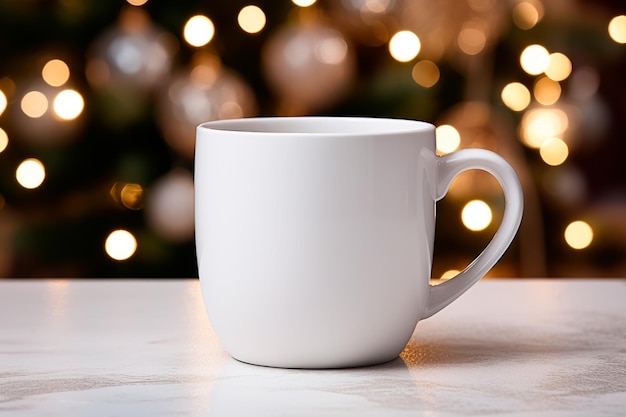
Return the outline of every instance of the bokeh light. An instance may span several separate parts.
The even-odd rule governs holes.
[[[0,153],[4,151],[8,145],[9,141],[9,138],[7,133],[1,128],[0,129]]]
[[[487,41],[487,37],[483,29],[479,26],[470,21],[470,22],[464,24],[459,33],[457,38],[457,42],[459,49],[468,55],[476,55],[483,51]]]
[[[570,223],[566,228],[564,232],[564,237],[566,242],[571,248],[579,250],[586,248],[592,243],[594,235],[592,227],[586,222],[581,220],[577,220]]]
[[[144,190],[140,184],[132,183],[117,182],[111,187],[110,194],[114,201],[126,208],[133,210],[140,210],[143,206],[143,198]]]
[[[515,25],[521,29],[526,30],[533,28],[541,19],[543,16],[543,5],[538,1],[522,1],[515,6],[513,10],[512,17]]]
[[[323,63],[333,65],[337,65],[343,62],[348,54],[348,46],[344,39],[337,37],[330,37],[320,42],[314,53],[317,58]]]
[[[55,114],[62,120],[72,120],[77,118],[82,112],[84,108],[84,101],[82,95],[74,90],[68,89],[60,92],[55,98],[53,102],[53,109]]]
[[[130,5],[137,6],[141,6],[147,3],[149,1],[147,0],[127,0],[127,1]]]
[[[21,109],[28,117],[33,118],[39,118],[43,116],[48,109],[49,104],[46,96],[42,92],[38,91],[30,91],[24,95],[21,101]]]
[[[264,29],[266,22],[266,16],[262,9],[257,6],[253,5],[248,5],[241,9],[238,15],[238,23],[241,28],[246,32],[252,34],[258,33]]]
[[[531,96],[529,91],[527,87],[521,83],[517,82],[511,82],[505,86],[502,90],[501,94],[501,98],[503,102],[506,106],[512,110],[517,111],[521,111],[527,108],[531,101]]]
[[[415,82],[423,87],[428,88],[432,87],[439,81],[440,77],[440,71],[438,67],[434,62],[427,60],[422,60],[415,64],[412,70],[412,77]]]
[[[569,77],[572,71],[572,64],[570,59],[565,55],[561,53],[557,52],[549,55],[549,61],[548,66],[545,70],[545,74],[551,79],[555,81],[562,81]]]
[[[460,134],[456,128],[450,125],[445,124],[437,127],[436,130],[436,145],[437,151],[441,154],[446,154],[457,150],[461,142],[461,138]]]
[[[569,154],[569,150],[568,146],[562,139],[558,138],[551,138],[546,140],[541,144],[539,149],[540,155],[543,161],[547,164],[551,166],[557,166],[563,164],[566,160]]]
[[[297,6],[300,7],[308,7],[316,3],[317,0],[292,0],[292,3]]]
[[[522,119],[520,127],[520,135],[523,142],[527,147],[539,149],[545,140],[556,137],[562,137],[569,125],[569,119],[566,113],[562,110],[558,108],[535,108],[526,112]]]
[[[8,102],[7,98],[3,91],[0,90],[0,114],[1,116],[6,109]]]
[[[43,182],[45,180],[46,174],[44,165],[38,159],[32,158],[28,158],[20,163],[16,171],[16,178],[18,183],[23,187],[27,189],[34,189],[39,187]]]
[[[59,59],[54,59],[47,62],[44,66],[42,70],[42,77],[47,84],[54,87],[58,87],[63,85],[69,80],[70,76],[70,70],[67,64],[63,61]]]
[[[618,43],[622,44],[626,43],[626,15],[619,15],[612,18],[608,26],[608,33],[612,40]]]
[[[407,62],[417,57],[421,48],[421,44],[420,40],[416,34],[407,30],[402,30],[393,35],[389,42],[389,52],[394,59],[400,62]]]
[[[454,269],[449,269],[451,270],[447,270],[441,275],[440,279],[445,280],[451,279],[452,278],[459,274],[462,271]]]
[[[463,207],[461,215],[462,222],[465,227],[472,231],[480,231],[486,229],[491,224],[492,218],[492,211],[488,204],[481,200],[472,200]]]
[[[545,105],[551,105],[557,102],[561,95],[561,87],[559,83],[547,77],[542,76],[536,80],[533,89],[534,96],[538,103]]]
[[[121,261],[128,259],[133,256],[137,248],[137,241],[133,234],[126,230],[122,229],[118,229],[110,233],[105,240],[105,250],[108,256],[115,260]]]
[[[201,15],[195,15],[186,22],[183,32],[183,37],[188,44],[195,47],[201,47],[207,45],[212,39],[215,32],[215,28],[213,23],[207,16]]]
[[[541,45],[535,44],[529,46],[524,49],[520,56],[520,64],[525,72],[531,75],[537,75],[542,73],[548,68],[550,61],[550,55],[546,48]]]

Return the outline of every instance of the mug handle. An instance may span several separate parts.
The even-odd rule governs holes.
[[[494,152],[482,149],[465,149],[437,158],[438,178],[435,193],[435,198],[437,202],[445,196],[454,178],[464,171],[475,169],[483,170],[494,176],[500,184],[503,190],[505,201],[504,214],[498,230],[482,252],[461,272],[449,280],[437,285],[430,285],[430,291],[425,311],[422,318],[427,318],[438,312],[455,300],[485,275],[498,261],[510,245],[517,232],[521,221],[523,209],[523,194],[520,182],[514,170],[504,159]]]

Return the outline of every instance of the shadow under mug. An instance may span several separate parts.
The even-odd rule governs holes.
[[[434,125],[424,122],[396,119],[345,117],[276,117],[224,120],[205,123],[197,127],[195,163],[195,204],[197,261],[204,302],[210,320],[223,347],[237,360],[258,365],[292,368],[332,368],[371,365],[396,359],[411,337],[418,322],[447,306],[488,272],[508,248],[519,227],[523,209],[523,193],[514,169],[496,153],[480,149],[468,149],[437,157]],[[454,177],[471,168],[487,171],[500,182],[505,198],[505,210],[498,230],[479,256],[455,277],[438,285],[430,285],[434,240],[436,202],[444,197]]]

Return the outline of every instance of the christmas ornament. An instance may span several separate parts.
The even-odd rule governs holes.
[[[159,236],[176,243],[184,242],[192,239],[194,231],[194,187],[192,174],[181,168],[172,171],[155,182],[149,191],[145,211],[147,223]]]
[[[163,81],[169,72],[171,64],[171,60],[175,47],[173,37],[152,23],[147,14],[140,9],[134,8],[125,10],[121,13],[118,23],[99,36],[90,48],[88,55],[87,78],[94,88],[112,88],[149,89]]]
[[[177,42],[174,36],[154,25],[146,13],[137,8],[123,10],[117,23],[98,37],[88,50],[86,72],[87,80],[95,91],[98,102],[98,112],[107,122],[117,126],[127,126],[141,117],[149,106],[149,93],[157,86],[162,84],[169,74],[173,54],[177,48]]]
[[[262,65],[263,73],[269,85],[277,95],[282,104],[277,112],[287,115],[305,114],[320,110],[337,101],[347,89],[354,76],[355,70],[355,57],[348,42],[338,30],[319,22],[308,22],[304,24],[289,24],[281,28],[269,38],[262,52]]]
[[[256,115],[256,101],[252,90],[241,76],[234,71],[223,67],[217,57],[206,57],[200,58],[190,71],[184,71],[177,74],[173,77],[165,90],[160,93],[157,109],[157,120],[166,141],[173,149],[186,158],[192,159],[194,154],[195,140],[195,130],[198,124],[211,120],[246,117]]]

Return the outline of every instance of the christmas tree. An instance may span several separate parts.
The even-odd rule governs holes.
[[[437,146],[441,155],[468,146],[492,149],[511,161],[522,180],[526,197],[525,217],[515,244],[491,276],[624,276],[626,270],[625,174],[622,166],[623,145],[626,23],[621,2],[537,0],[440,0],[309,0],[201,2],[38,0],[0,0],[0,277],[197,277],[193,237],[193,158],[195,126],[204,121],[248,116],[321,114],[385,116],[427,120],[437,125]],[[464,268],[490,239],[498,224],[504,203],[497,183],[488,174],[474,172],[461,175],[439,206],[434,277]]]

